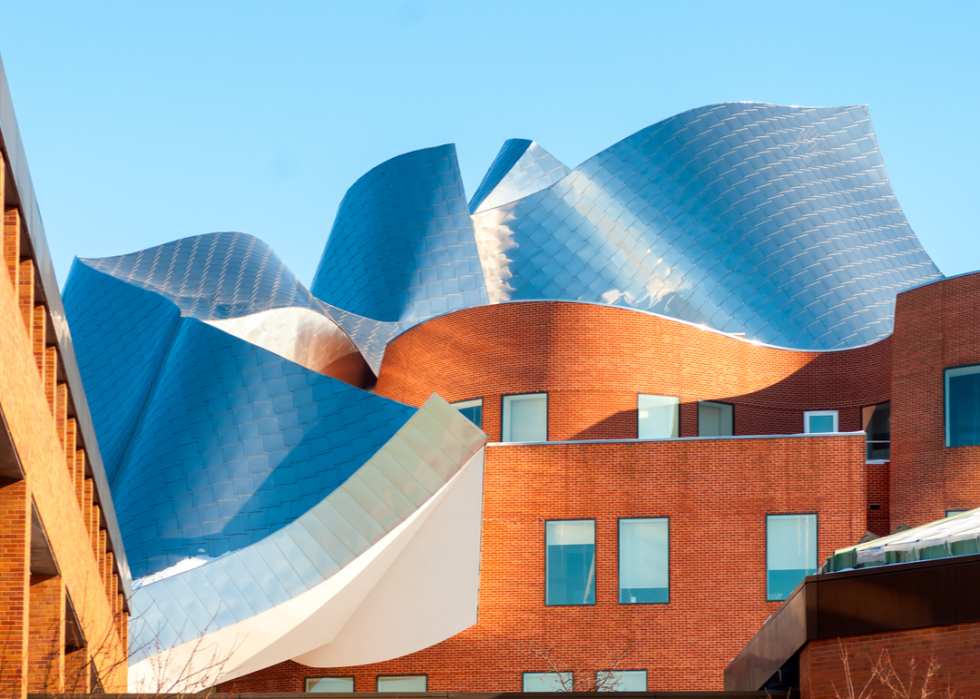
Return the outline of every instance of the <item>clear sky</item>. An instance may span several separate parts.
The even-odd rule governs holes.
[[[389,2],[57,2],[0,0],[0,47],[60,284],[64,282],[73,256],[98,257],[133,251],[194,234],[225,230],[247,231],[268,242],[304,282],[310,281],[343,193],[364,172],[399,153],[450,142],[457,145],[467,196],[471,195],[505,138],[533,138],[570,167],[646,125],[691,108],[727,100],[820,106],[867,103],[897,198],[927,251],[947,276],[980,268],[980,230],[976,218],[980,143],[972,118],[980,112],[980,2],[582,2],[393,0]]]

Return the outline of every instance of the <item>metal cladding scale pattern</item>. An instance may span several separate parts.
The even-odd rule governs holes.
[[[327,303],[362,316],[388,322],[417,322],[443,313],[487,303],[488,299],[454,146],[450,144],[404,154],[379,165],[358,180],[344,196],[311,286],[313,294]]]
[[[368,393],[309,369],[192,317],[181,316],[171,302],[143,287],[133,286],[80,262],[75,264],[65,289],[66,306],[97,431],[106,442],[108,474],[133,575],[138,578],[157,573],[189,557],[214,557],[248,546],[294,520],[348,478],[400,428],[416,409]]]
[[[706,325],[727,332],[746,332],[751,339],[794,349],[829,349],[858,346],[890,334],[896,293],[942,276],[921,247],[897,203],[887,177],[866,106],[811,108],[748,103],[727,103],[687,111],[642,130],[586,161],[551,187],[493,209],[478,211],[473,219],[491,303],[530,299],[565,299],[623,305]]]
[[[546,188],[557,182],[570,172],[568,168],[535,142],[524,139],[510,139],[504,143],[469,204],[471,214],[476,212],[494,208],[529,195]]]

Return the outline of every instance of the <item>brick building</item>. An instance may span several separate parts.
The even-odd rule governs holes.
[[[471,202],[465,200],[453,145],[394,157],[357,181],[344,198],[309,290],[262,241],[241,233],[211,233],[112,258],[77,260],[65,288],[65,305],[133,576],[130,688],[150,691],[162,673],[169,686],[230,691],[529,691],[546,689],[721,690],[727,668],[771,616],[784,613],[828,556],[866,539],[980,505],[972,458],[980,438],[977,324],[970,316],[980,277],[941,278],[895,203],[865,107],[813,108],[723,103],[686,112],[642,130],[571,170],[531,140],[507,141]]]
[[[40,692],[87,692],[99,688],[118,692],[127,686],[128,570],[95,435],[71,341],[3,71],[0,64],[0,208],[3,212],[2,239],[3,264],[0,273],[0,548],[0,690],[17,698]]]

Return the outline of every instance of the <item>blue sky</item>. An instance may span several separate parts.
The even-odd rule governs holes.
[[[220,230],[242,230],[266,239],[301,279],[309,283],[343,193],[360,175],[396,154],[455,141],[469,197],[504,140],[513,137],[534,138],[569,167],[637,130],[686,109],[723,101],[758,101],[803,105],[869,104],[878,139],[899,201],[925,248],[947,276],[980,268],[980,228],[975,217],[980,140],[970,124],[980,109],[979,3],[827,2],[444,2],[433,0],[378,2],[186,2],[130,3],[0,2],[0,47],[60,283],[64,283],[73,256],[96,257],[130,252],[181,237]]]

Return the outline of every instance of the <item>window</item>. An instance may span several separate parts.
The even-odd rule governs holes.
[[[427,691],[427,677],[424,675],[417,675],[413,676],[377,676],[377,692],[423,692]]]
[[[704,401],[698,401],[698,434],[703,437],[722,436],[733,436],[733,406],[729,404]]]
[[[614,670],[612,671],[597,671],[596,676],[596,691],[626,691],[647,692],[647,670]]]
[[[863,428],[866,433],[866,461],[886,461],[890,459],[890,401],[883,404],[862,408],[862,422]]]
[[[669,518],[632,518],[619,520],[619,592],[620,604],[669,603]]]
[[[588,605],[595,604],[595,584],[596,580],[595,559],[595,520],[546,521],[546,605]]]
[[[547,421],[547,393],[529,394],[503,396],[503,407],[502,442],[543,442],[548,440]]]
[[[768,515],[766,520],[767,528],[767,600],[784,600],[806,576],[815,574],[817,566],[817,514],[791,514],[789,515]]]
[[[968,512],[970,510],[947,510],[946,513],[946,517],[950,517]]]
[[[574,687],[572,672],[525,672],[523,675],[523,692],[555,692],[572,691]]]
[[[836,433],[838,430],[838,410],[823,410],[819,411],[804,411],[804,432],[809,434],[812,433]]]
[[[476,399],[457,402],[449,404],[458,410],[465,417],[477,426],[482,428],[482,413],[483,401],[481,397]]]
[[[314,692],[326,692],[349,693],[354,692],[354,677],[315,677],[305,679],[305,692],[309,693]]]
[[[666,396],[638,394],[638,437],[642,439],[669,438],[676,438],[679,434],[679,398],[671,396]]]
[[[946,447],[954,447],[980,444],[980,365],[945,370],[945,395]]]

